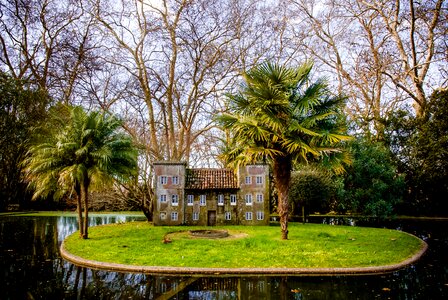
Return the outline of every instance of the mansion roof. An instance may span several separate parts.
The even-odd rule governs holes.
[[[199,169],[187,169],[185,189],[196,189],[200,190],[221,189],[238,189],[239,187],[237,179],[235,174],[233,170],[229,169],[205,169],[201,168]]]

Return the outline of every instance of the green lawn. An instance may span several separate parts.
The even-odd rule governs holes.
[[[163,237],[170,232],[203,229],[199,227],[156,227],[146,222],[131,222],[127,223],[93,227],[89,229],[89,240],[80,240],[78,232],[65,239],[65,247],[68,252],[84,258],[99,261],[135,265],[183,267],[246,268],[254,267],[261,268],[266,267],[293,268],[359,267],[396,264],[412,256],[424,246],[422,241],[408,234],[393,230],[371,228],[290,223],[289,232],[289,240],[280,240],[280,227],[268,226],[253,227],[241,226],[213,227],[213,229],[225,229],[238,238],[216,239],[193,239],[186,233],[170,234],[171,243],[162,243]]]

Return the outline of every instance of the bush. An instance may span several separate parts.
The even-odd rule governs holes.
[[[300,215],[302,206],[304,206],[309,212],[328,212],[331,208],[331,204],[337,189],[337,184],[336,177],[332,177],[329,173],[312,166],[305,166],[300,170],[291,173],[291,182],[289,196],[291,207],[292,205],[291,213],[295,215]]]
[[[348,170],[344,177],[344,183],[338,192],[337,211],[342,212],[348,211],[374,217],[385,217],[393,214],[395,206],[401,201],[405,190],[404,176],[398,174],[392,160],[390,151],[380,143],[376,143],[358,140],[352,143],[351,148],[354,158],[352,166]]]

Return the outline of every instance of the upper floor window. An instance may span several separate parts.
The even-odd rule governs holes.
[[[187,204],[188,206],[192,206],[194,201],[194,195],[187,195]]]
[[[263,200],[263,194],[257,194],[256,197],[256,201],[259,203],[263,202],[264,198]]]
[[[246,212],[245,215],[245,219],[248,220],[252,220],[253,218],[252,212]]]
[[[200,195],[200,206],[206,206],[206,195]]]
[[[177,221],[178,219],[178,213],[176,212],[171,212],[171,220],[173,221]]]
[[[224,204],[224,196],[223,194],[219,194],[218,197],[218,204],[219,206],[223,206]]]
[[[263,177],[261,176],[256,176],[256,184],[258,185],[263,184]]]
[[[237,195],[235,194],[231,194],[230,197],[230,204],[232,205],[236,205],[237,203]]]
[[[166,194],[162,194],[161,196],[160,194],[160,202],[167,202],[167,199]]]
[[[179,202],[179,198],[177,194],[173,195],[172,196],[172,203],[170,203],[174,206],[178,206]]]
[[[256,214],[257,220],[264,220],[264,212],[262,211],[257,211]]]
[[[168,183],[168,177],[166,176],[160,176],[160,184],[164,185]]]
[[[245,201],[246,205],[252,205],[252,195],[250,194],[246,194],[245,197]]]
[[[178,185],[179,183],[179,177],[177,176],[173,176],[172,179],[172,184],[174,185]]]
[[[245,179],[245,184],[251,184],[251,176],[246,176]]]
[[[231,212],[226,211],[225,214],[225,220],[231,220]]]

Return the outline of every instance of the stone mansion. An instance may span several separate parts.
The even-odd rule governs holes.
[[[154,184],[156,200],[153,217],[154,225],[204,225],[208,226],[221,225],[269,225],[270,184],[269,175],[269,167],[262,164],[242,166],[236,171],[228,169],[187,168],[186,163],[178,162],[157,162],[153,164],[154,170]]]

